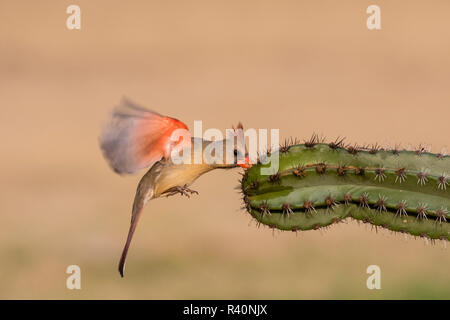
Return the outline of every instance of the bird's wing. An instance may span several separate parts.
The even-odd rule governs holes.
[[[111,119],[102,132],[100,138],[100,146],[111,167],[119,174],[129,173],[134,173],[144,168],[149,167],[162,158],[168,159],[172,151],[175,147],[180,148],[190,145],[191,141],[187,126],[182,122],[176,119],[165,116],[137,105],[126,99],[123,99],[120,105],[113,111]],[[173,136],[174,132],[178,135]],[[179,140],[173,140],[174,137]]]

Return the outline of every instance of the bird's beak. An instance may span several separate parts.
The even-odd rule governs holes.
[[[238,166],[239,166],[245,169],[248,169],[252,167],[252,165],[248,156],[247,155],[244,159],[245,162],[244,163],[240,163],[240,165],[238,162]]]

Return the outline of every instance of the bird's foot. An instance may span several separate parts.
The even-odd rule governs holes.
[[[189,199],[191,194],[198,194],[198,192],[187,187],[187,185],[182,186],[184,187],[178,186],[174,187],[167,190],[165,193],[167,193],[166,197],[172,196],[173,195],[180,194],[188,197]]]

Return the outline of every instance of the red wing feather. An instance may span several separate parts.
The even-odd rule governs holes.
[[[104,155],[113,169],[119,174],[128,173],[133,173],[150,166],[164,157],[168,158],[172,149],[178,142],[171,141],[171,136],[174,131],[178,129],[188,130],[187,126],[182,122],[176,119],[164,116],[136,105],[127,100],[123,100],[120,106],[113,111],[112,118],[103,131],[100,138],[100,145]],[[190,139],[183,139],[182,144],[190,143]]]

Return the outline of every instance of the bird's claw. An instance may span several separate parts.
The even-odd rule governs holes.
[[[198,194],[198,192],[187,187],[187,185],[185,185],[182,187],[180,186],[174,187],[166,191],[167,195],[165,196],[168,197],[173,195],[180,194],[186,196],[190,199],[190,195],[194,194]]]

